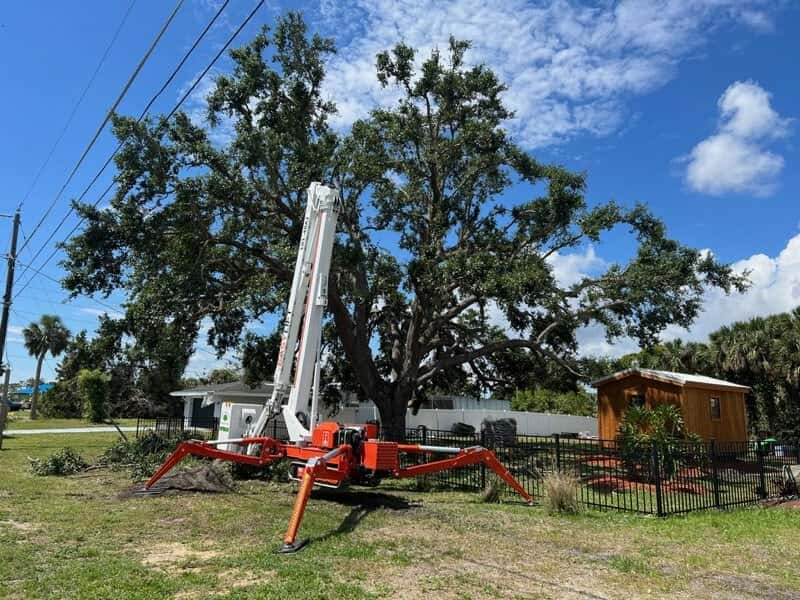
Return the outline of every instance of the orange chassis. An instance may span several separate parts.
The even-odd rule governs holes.
[[[290,477],[301,482],[284,538],[284,544],[277,551],[284,553],[297,551],[309,541],[296,542],[298,530],[313,486],[341,487],[349,483],[375,484],[383,477],[405,478],[482,463],[493,471],[530,503],[532,498],[489,449],[478,446],[463,448],[448,448],[381,441],[377,440],[377,425],[372,424],[344,427],[337,423],[325,422],[314,429],[310,444],[286,443],[267,437],[256,437],[231,440],[202,441],[192,440],[181,442],[160,468],[144,485],[146,491],[185,457],[191,455],[223,460],[259,467],[268,465],[284,458],[293,459]],[[399,458],[400,453],[423,455],[451,453],[450,457],[401,468]],[[260,447],[260,451],[255,455],[218,449],[219,444],[233,444],[245,447]]]

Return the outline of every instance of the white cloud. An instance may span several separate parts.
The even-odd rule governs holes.
[[[782,118],[771,106],[769,93],[753,82],[735,82],[723,93],[718,102],[720,121],[717,133],[697,144],[689,154],[686,175],[687,182],[692,189],[707,194],[718,195],[730,192],[748,192],[760,196],[771,195],[777,184],[777,177],[783,169],[784,159],[764,146],[771,140],[786,136],[789,131],[790,120]]]
[[[669,339],[679,337],[693,341],[704,341],[709,334],[721,326],[732,322],[789,311],[800,305],[800,233],[789,240],[783,250],[775,257],[770,257],[764,254],[757,254],[732,264],[735,271],[739,272],[750,271],[751,288],[743,293],[733,293],[727,296],[718,289],[709,290],[705,295],[703,312],[689,332],[673,327],[665,333],[665,338]]]
[[[665,341],[679,338],[685,341],[707,342],[709,334],[723,326],[738,321],[748,320],[754,317],[771,315],[789,311],[800,305],[800,233],[789,240],[783,250],[774,258],[760,253],[736,262],[732,266],[737,273],[749,272],[751,286],[746,292],[727,295],[715,287],[704,294],[702,312],[689,330],[673,326],[667,328],[661,337]],[[639,350],[636,341],[627,338],[608,343],[605,339],[605,333],[602,327],[594,325],[583,329],[578,334],[581,355],[603,355],[615,357]]]
[[[520,142],[531,148],[562,141],[580,133],[605,135],[617,129],[624,119],[626,97],[654,90],[672,78],[680,61],[702,44],[716,26],[724,22],[737,22],[758,30],[767,30],[771,17],[765,12],[775,5],[763,0],[632,0],[586,4],[570,0],[557,0],[546,5],[516,0],[488,3],[483,0],[458,0],[450,3],[430,0],[360,0],[354,3],[324,3],[320,23],[339,43],[339,51],[330,63],[326,92],[337,103],[340,113],[334,123],[343,129],[376,105],[386,105],[397,99],[395,90],[382,90],[375,81],[375,54],[403,41],[420,50],[418,56],[425,58],[433,47],[446,48],[449,35],[474,41],[470,61],[487,63],[509,86],[505,101],[517,114],[510,127]],[[351,38],[347,43],[340,42],[343,36]]]
[[[595,249],[593,245],[589,245],[584,252],[562,253],[556,253],[548,257],[547,262],[552,267],[554,276],[560,285],[565,287],[570,286],[578,282],[585,277],[595,274],[603,267],[607,265],[606,261],[597,256]]]

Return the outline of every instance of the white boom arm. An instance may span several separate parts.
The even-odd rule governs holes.
[[[319,369],[322,315],[327,305],[328,277],[340,203],[338,190],[315,182],[308,187],[308,198],[290,295],[274,377],[274,388],[270,399],[248,434],[252,436],[264,436],[268,420],[282,411],[291,441],[302,441],[317,424],[318,407]],[[305,409],[311,391],[312,403],[307,430],[297,417],[298,405]],[[292,379],[292,369],[296,350],[298,363]]]

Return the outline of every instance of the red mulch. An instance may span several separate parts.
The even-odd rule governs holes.
[[[612,492],[629,492],[642,491],[651,493],[655,493],[656,489],[654,484],[643,482],[635,481],[621,477],[616,477],[607,475],[593,478],[587,481],[587,485],[601,491]],[[687,482],[666,482],[661,485],[663,491],[701,495],[712,493],[709,489],[704,486]]]
[[[587,481],[587,485],[602,491],[631,492],[638,490],[646,491],[651,493],[655,492],[655,486],[651,484],[631,480],[619,477],[607,476],[600,476]]]
[[[707,473],[703,470],[696,467],[685,467],[680,469],[676,472],[675,477],[682,479],[700,479],[706,477]]]

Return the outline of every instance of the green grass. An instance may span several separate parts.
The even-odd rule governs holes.
[[[34,429],[78,428],[89,427],[108,426],[104,424],[92,423],[85,419],[44,418],[30,419],[30,410],[21,410],[9,413],[9,419],[7,425],[7,430]],[[136,418],[124,418],[114,420],[120,426],[136,426]]]
[[[34,477],[27,472],[27,456],[44,456],[58,448],[71,445],[91,460],[116,439],[116,434],[59,434],[7,438],[0,461],[0,598],[331,598],[561,598],[595,596],[615,598],[657,597],[729,598],[794,597],[800,595],[800,580],[797,576],[799,514],[789,509],[747,509],[725,512],[707,512],[666,519],[592,511],[569,517],[547,516],[541,508],[514,504],[481,504],[476,495],[447,492],[418,493],[409,482],[388,482],[378,490],[315,491],[300,532],[313,541],[302,553],[286,556],[272,552],[280,543],[293,501],[293,486],[267,482],[243,482],[236,493],[119,499],[119,492],[133,486],[125,473],[97,470],[71,477]]]

